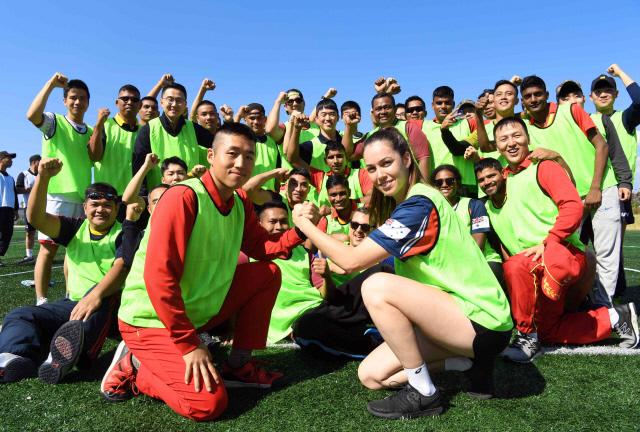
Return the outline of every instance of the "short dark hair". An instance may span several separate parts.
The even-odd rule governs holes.
[[[501,80],[497,81],[494,86],[493,92],[500,86],[507,84],[514,88],[516,96],[519,94],[518,86],[511,81],[510,80],[502,79]]]
[[[265,115],[265,109],[263,105],[259,103],[257,103],[253,102],[255,103],[250,103],[247,105],[246,112],[248,113],[252,111],[258,110],[262,115]]]
[[[304,100],[304,97],[302,92],[298,89],[294,88],[290,88],[284,93],[288,94],[290,92],[295,92],[299,93],[301,98]]]
[[[264,211],[265,211],[272,208],[278,208],[283,210],[288,213],[288,209],[285,203],[280,200],[272,200],[265,203],[259,207],[258,212],[258,217],[260,217]]]
[[[209,105],[207,106],[212,106],[217,110],[216,104],[209,100],[202,100],[201,103],[200,101],[196,107],[196,111],[202,106]]]
[[[90,99],[90,94],[89,89],[87,85],[84,81],[77,79],[70,79],[66,85],[63,90],[63,95],[65,99],[71,89],[79,89],[84,90],[87,94],[87,98]]]
[[[486,95],[487,94],[491,95],[494,94],[494,89],[492,89],[486,88],[488,89],[484,89],[478,96],[478,99]]]
[[[392,94],[384,92],[383,93],[379,93],[373,96],[373,97],[371,100],[371,106],[373,107],[374,102],[378,99],[386,98],[390,98],[392,102],[392,104],[395,108],[395,99]]]
[[[182,92],[184,96],[185,100],[187,97],[187,93],[186,89],[182,84],[176,83],[175,82],[169,84],[162,89],[162,94],[163,96],[165,92],[170,89],[174,89]]]
[[[35,155],[30,156],[29,161],[30,164],[36,161],[40,161],[42,159],[40,155],[39,154],[35,154]]]
[[[340,185],[345,187],[349,190],[349,185],[348,180],[344,175],[338,174],[334,174],[329,176],[328,177],[328,178],[325,186],[327,191],[332,188]]]
[[[496,159],[491,157],[487,157],[480,160],[474,166],[474,171],[476,175],[480,172],[485,169],[492,168],[498,171],[498,172],[502,172],[503,167],[500,162]]]
[[[452,173],[458,185],[461,185],[462,177],[460,172],[458,168],[453,165],[448,164],[440,165],[433,170],[430,177],[430,184],[435,185],[436,176],[439,172],[444,171],[448,171]]]
[[[290,177],[294,175],[300,175],[306,178],[310,181],[311,179],[310,171],[305,168],[294,168],[289,172],[288,177]]]
[[[405,108],[406,110],[406,107],[404,103],[396,103],[395,107],[397,108],[395,109],[400,108]]]
[[[151,101],[155,103],[156,106],[158,106],[158,102],[157,99],[151,96],[146,96],[141,98],[141,102],[147,101]]]
[[[119,94],[124,91],[128,91],[134,93],[138,95],[138,97],[140,96],[140,92],[138,88],[135,86],[131,84],[125,84],[118,90],[118,94]]]
[[[245,124],[241,123],[231,122],[227,122],[222,125],[217,131],[213,141],[219,135],[234,135],[243,137],[249,140],[255,144],[256,140],[256,136],[250,127]]]
[[[344,147],[340,142],[334,141],[329,141],[326,145],[324,153],[326,158],[327,155],[328,157],[329,152],[332,151],[339,151],[346,155],[346,151]]]
[[[178,165],[183,168],[187,173],[188,169],[186,162],[180,158],[176,156],[172,156],[172,157],[167,158],[162,161],[160,169],[162,175],[167,170],[170,164],[173,164]]]
[[[364,206],[360,206],[356,208],[353,213],[360,213],[365,215],[369,215],[370,211],[368,207]]]
[[[436,97],[449,98],[454,99],[454,91],[451,87],[444,85],[446,86],[440,86],[434,89],[433,92],[432,96],[435,100]]]
[[[409,97],[408,97],[404,103],[405,107],[409,105],[409,102],[414,101],[419,101],[422,105],[422,107],[426,109],[426,105],[424,100],[419,96],[418,95],[414,95]]]
[[[520,90],[522,93],[526,89],[532,87],[539,87],[546,91],[547,91],[546,85],[543,79],[535,75],[531,75],[526,77],[524,77],[520,86]]]
[[[361,116],[361,110],[360,106],[357,102],[350,100],[345,102],[341,105],[340,110],[341,114],[348,109],[355,109]]]
[[[500,129],[506,126],[515,124],[519,124],[524,130],[527,137],[529,137],[528,129],[524,121],[518,116],[514,116],[512,117],[506,117],[497,122],[494,127],[494,135]]]
[[[331,99],[326,98],[319,101],[316,105],[316,113],[323,109],[334,111],[338,114],[338,108],[336,102]]]
[[[86,189],[85,192],[85,201],[87,200],[89,195],[93,193],[97,193],[110,194],[116,197],[118,197],[117,190],[111,185],[107,183],[101,182],[91,183]],[[119,198],[116,198],[114,201],[116,203],[120,202]]]

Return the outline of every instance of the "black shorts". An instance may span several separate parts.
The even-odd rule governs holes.
[[[620,201],[621,217],[621,221],[625,224],[632,224],[636,221],[635,220],[632,209],[631,200],[626,200],[628,201]]]
[[[511,330],[505,331],[497,331],[488,329],[481,325],[473,321],[471,321],[473,327],[476,333],[473,343],[474,359],[483,359],[494,358],[504,350],[508,345],[511,338],[512,332]]]
[[[26,221],[25,227],[25,231],[30,233],[36,231],[36,228],[30,224],[28,220],[27,221],[26,211],[26,209],[24,214],[25,218],[25,223]]]

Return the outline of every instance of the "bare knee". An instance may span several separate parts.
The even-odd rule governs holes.
[[[367,388],[373,390],[378,390],[384,388],[383,382],[386,377],[380,377],[373,368],[369,367],[369,365],[362,361],[358,369],[358,377],[362,385]]]
[[[372,275],[363,282],[361,289],[363,299],[367,307],[370,308],[382,305],[387,303],[389,284],[385,283],[387,279],[387,274],[383,273],[377,273]]]

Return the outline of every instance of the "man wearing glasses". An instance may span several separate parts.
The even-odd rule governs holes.
[[[132,177],[132,159],[133,150],[138,131],[137,116],[140,106],[140,92],[135,86],[128,84],[121,87],[118,93],[118,97],[115,102],[118,112],[113,118],[109,118],[110,110],[102,107],[98,112],[98,119],[89,142],[89,156],[94,162],[94,180],[111,184],[121,196]]]
[[[184,118],[187,105],[187,92],[183,85],[176,83],[170,83],[162,90],[161,105],[164,113],[139,129],[133,153],[133,160],[132,173],[137,172],[144,163],[145,158],[148,153],[155,153],[161,161],[175,155],[184,161],[190,169],[204,161],[207,148],[211,147],[213,137],[210,132],[203,127]],[[143,192],[152,188],[161,183],[161,174],[159,168],[155,167],[146,177],[146,187]]]
[[[416,120],[423,121],[426,115],[426,105],[424,101],[420,96],[415,95],[409,97],[405,102],[405,115],[407,120]]]

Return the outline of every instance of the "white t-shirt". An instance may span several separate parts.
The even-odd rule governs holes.
[[[5,207],[16,208],[17,202],[17,196],[14,178],[7,173],[0,171],[0,207]]]

